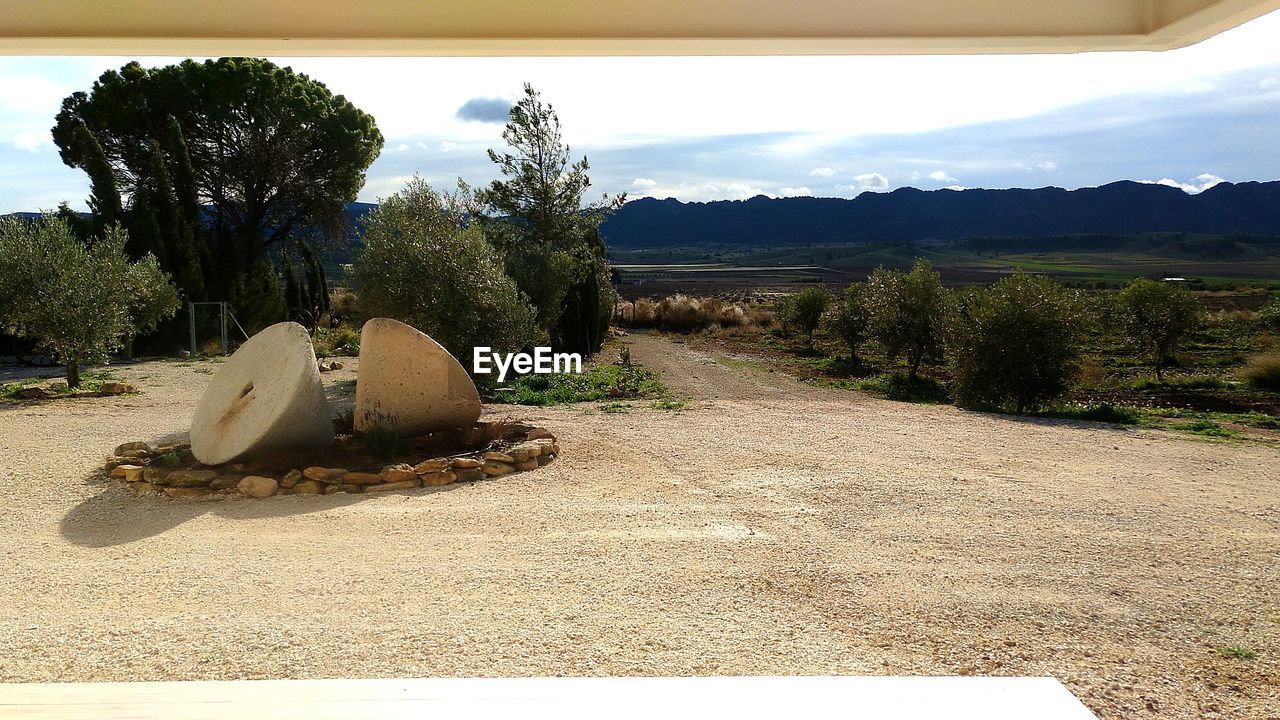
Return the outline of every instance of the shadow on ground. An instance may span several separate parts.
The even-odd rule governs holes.
[[[159,535],[195,518],[212,513],[231,520],[251,520],[300,515],[346,507],[373,498],[374,494],[290,495],[259,499],[226,496],[195,500],[175,500],[163,496],[141,495],[114,481],[103,486],[100,492],[74,506],[62,519],[59,525],[60,534],[71,543],[84,547],[102,548],[126,544]],[[456,483],[452,485],[379,493],[375,495],[420,495],[425,502],[429,495],[453,490],[472,483]],[[101,480],[85,480],[100,485]]]

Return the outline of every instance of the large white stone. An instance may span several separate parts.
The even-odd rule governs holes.
[[[471,426],[481,415],[481,403],[476,387],[459,362],[443,347],[427,335],[406,324],[386,318],[374,318],[362,327],[354,423],[357,432],[379,425],[393,428],[406,437],[441,429]]]
[[[223,464],[264,450],[313,448],[327,446],[334,440],[334,428],[308,332],[298,323],[286,322],[272,325],[246,341],[218,370],[197,405],[190,433],[192,452],[204,464]]]

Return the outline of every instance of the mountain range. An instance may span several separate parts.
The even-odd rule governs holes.
[[[865,192],[851,199],[806,197],[774,198],[759,196],[744,200],[698,202],[645,198],[629,201],[600,228],[609,246],[617,250],[720,246],[736,248],[761,248],[818,244],[927,243],[982,237],[1116,235],[1165,232],[1226,235],[1280,235],[1280,181],[1221,183],[1193,196],[1178,188],[1157,184],[1124,181],[1086,188],[926,190],[903,188],[886,193]]]

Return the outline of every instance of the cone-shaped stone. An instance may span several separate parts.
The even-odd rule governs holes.
[[[268,449],[323,447],[333,442],[334,428],[308,333],[301,325],[289,321],[270,326],[248,340],[219,368],[197,405],[190,433],[192,452],[202,464],[222,464]]]
[[[481,414],[481,404],[475,385],[457,360],[441,345],[425,334],[406,324],[386,318],[374,318],[362,327],[354,423],[357,432],[379,425],[395,429],[402,435],[411,436],[445,428],[464,427],[474,424]]]

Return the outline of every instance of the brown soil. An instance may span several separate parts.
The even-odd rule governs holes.
[[[34,681],[505,675],[927,674],[1053,675],[1104,717],[1269,718],[1280,705],[1280,451],[1257,444],[1211,442],[1160,432],[970,413],[950,407],[901,404],[807,386],[776,373],[725,367],[711,354],[650,336],[631,336],[632,354],[692,402],[684,412],[660,411],[638,401],[628,413],[601,413],[593,407],[491,408],[490,418],[513,413],[559,434],[563,456],[549,467],[492,481],[378,496],[281,497],[261,501],[199,502],[145,498],[83,479],[119,441],[160,438],[183,431],[212,364],[141,363],[118,371],[144,393],[0,407],[0,681]],[[326,377],[337,400],[349,402],[355,363]],[[1236,644],[1256,650],[1255,660],[1224,658],[1217,650]]]

